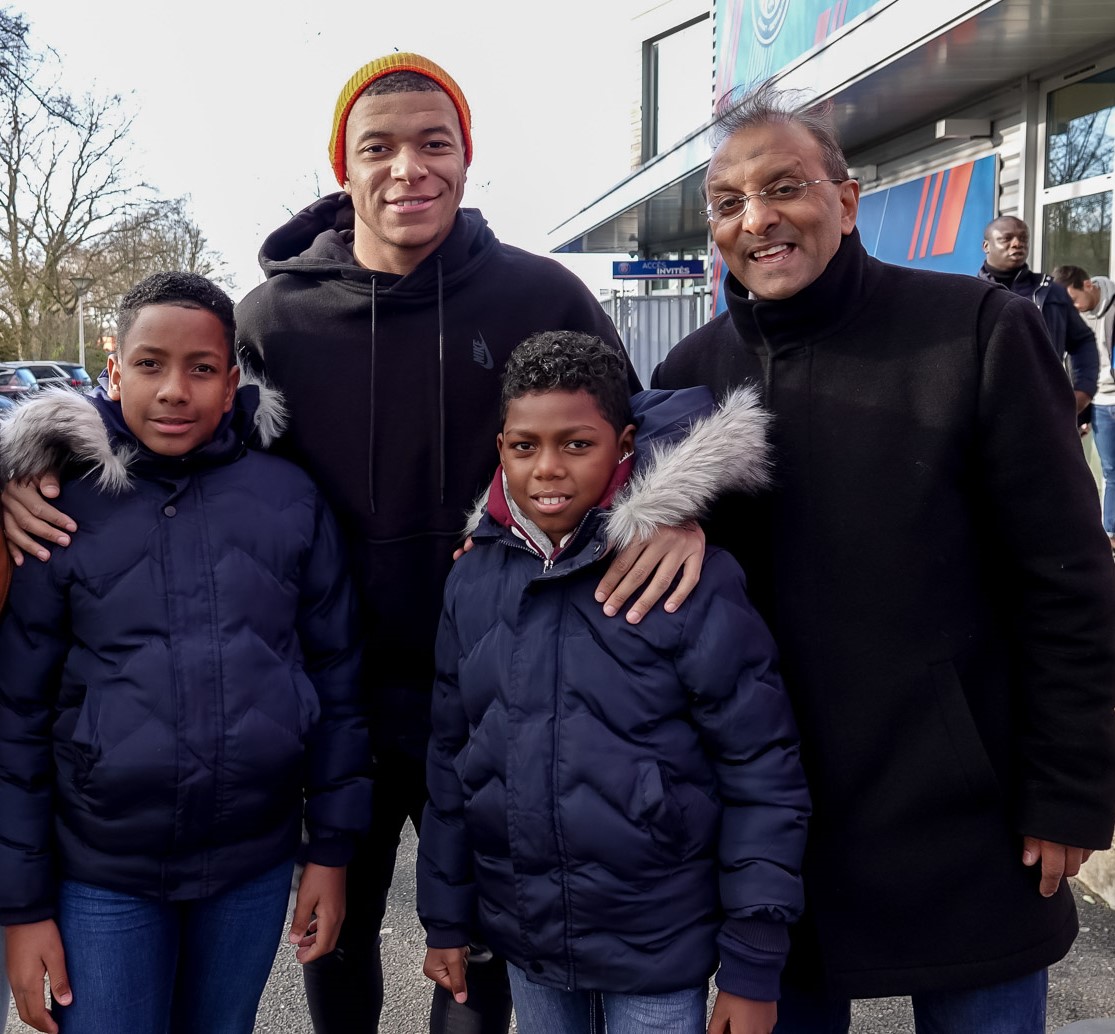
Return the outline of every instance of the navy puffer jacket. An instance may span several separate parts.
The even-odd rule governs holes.
[[[53,916],[58,875],[160,901],[209,897],[294,855],[300,841],[304,804],[311,860],[329,865],[345,864],[369,815],[368,732],[360,686],[357,618],[337,529],[311,479],[291,463],[246,447],[277,430],[274,406],[259,407],[259,388],[247,385],[211,443],[182,458],[155,456],[130,437],[117,403],[59,392],[21,408],[0,427],[2,467],[18,474],[57,466],[60,456],[79,457],[63,482],[63,498],[80,531],[45,564],[28,562],[16,571],[0,637],[0,924],[27,923]]]
[[[809,808],[794,720],[777,671],[775,643],[746,596],[743,573],[728,553],[709,548],[698,587],[676,614],[656,607],[637,625],[605,617],[593,594],[605,567],[608,540],[621,545],[644,527],[698,509],[727,482],[750,489],[764,481],[764,415],[741,393],[692,427],[681,446],[657,446],[607,509],[591,510],[569,544],[548,561],[530,546],[530,529],[512,517],[498,472],[470,552],[455,565],[448,580],[439,637],[428,775],[430,795],[419,845],[419,910],[431,947],[456,947],[480,938],[539,983],[564,989],[653,994],[701,985],[718,966],[720,987],[754,999],[774,1000],[788,940],[786,927],[803,905],[799,873]],[[689,429],[696,404],[712,401],[705,389],[636,395],[643,418],[637,448],[643,458],[655,428]]]

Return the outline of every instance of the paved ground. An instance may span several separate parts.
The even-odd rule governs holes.
[[[1049,1034],[1074,1021],[1100,1017],[1115,1017],[1115,913],[1079,883],[1073,883],[1081,919],[1081,933],[1070,955],[1051,970],[1048,1024]],[[429,984],[420,972],[423,953],[421,930],[415,918],[413,881],[414,839],[408,838],[400,851],[398,877],[391,896],[383,933],[388,1008],[381,1026],[384,1034],[423,1034],[428,1028]],[[257,1034],[312,1034],[303,995],[300,971],[289,946],[282,945],[262,1004],[256,1028]],[[912,1020],[906,1000],[886,999],[856,1004],[853,1026],[854,1034],[913,1034]],[[15,1018],[10,1018],[4,1034],[27,1034],[32,1030]]]

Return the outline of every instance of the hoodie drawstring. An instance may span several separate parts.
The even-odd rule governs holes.
[[[374,463],[375,448],[374,431],[376,419],[375,381],[376,359],[376,343],[377,292],[378,280],[374,275],[371,282],[372,292],[371,332],[369,387],[369,400],[371,415],[369,423],[368,487],[370,513],[374,515],[376,511],[375,498]]]
[[[439,253],[437,260],[438,335],[439,369],[439,501],[442,506],[445,502],[446,474],[446,416],[445,412],[444,321],[443,290],[443,272],[442,259]]]

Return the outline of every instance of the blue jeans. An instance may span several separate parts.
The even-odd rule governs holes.
[[[922,993],[911,997],[916,1034],[1045,1034],[1046,1004],[1048,973],[1043,970],[1019,979],[975,989]],[[850,1030],[851,1004],[850,1000],[829,1000],[812,997],[784,985],[778,1008],[778,1021],[773,1034],[846,1034]]]
[[[1103,526],[1109,537],[1115,537],[1115,406],[1092,404],[1092,430],[1095,446],[1100,459],[1103,481]]]
[[[519,1034],[603,1034],[605,1028],[609,1034],[704,1034],[708,985],[679,991],[645,995],[604,992],[565,991],[531,983],[522,970],[508,963],[507,968]]]
[[[61,882],[57,919],[74,999],[70,1007],[51,1006],[62,1034],[250,1034],[283,931],[293,872],[293,859],[214,897],[186,902],[160,903],[73,881]]]

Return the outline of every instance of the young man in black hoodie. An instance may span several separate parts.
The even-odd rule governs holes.
[[[615,327],[584,285],[560,264],[498,242],[478,210],[459,208],[472,155],[471,114],[461,89],[444,70],[419,54],[393,53],[358,70],[342,88],[334,117],[328,154],[341,191],[314,202],[265,239],[259,259],[268,279],[244,298],[237,308],[238,343],[243,365],[262,368],[286,396],[291,418],[284,448],[317,479],[343,525],[366,612],[375,773],[372,837],[349,867],[347,917],[336,952],[306,969],[307,991],[316,1034],[376,1031],[383,998],[378,939],[401,831],[409,816],[416,828],[426,799],[424,764],[433,676],[433,648],[443,588],[466,514],[490,476],[490,444],[498,430],[499,373],[513,348],[536,330],[587,331],[622,349]],[[664,605],[672,611],[685,599],[698,577],[705,538],[698,529],[666,528],[645,546],[619,553],[596,595],[611,616],[647,581],[625,618],[636,623],[685,570]],[[486,966],[473,952],[469,1002],[461,1007],[443,992],[435,993],[432,1030],[506,1032],[510,1008],[501,962]],[[14,544],[45,560],[49,554],[31,535],[65,546],[75,526],[34,492],[10,486],[4,495],[5,523]]]

